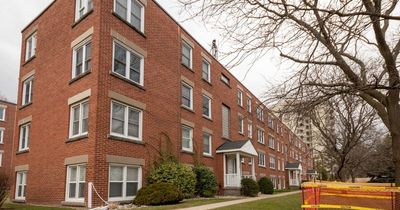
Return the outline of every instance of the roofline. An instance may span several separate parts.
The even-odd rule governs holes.
[[[7,103],[13,105],[15,105],[16,107],[17,104],[13,102],[5,101],[7,100],[1,100],[0,98],[0,103]]]
[[[32,20],[21,30],[21,34],[22,33],[29,27],[40,17],[57,1],[58,0],[54,0],[41,12]]]

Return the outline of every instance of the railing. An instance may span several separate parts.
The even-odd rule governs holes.
[[[299,186],[299,180],[295,179],[289,179],[289,185],[292,186]]]
[[[245,178],[249,178],[255,180],[255,176],[251,175],[242,175],[242,179]]]
[[[241,185],[241,176],[237,174],[226,174],[225,177],[225,186],[232,187],[240,187]]]

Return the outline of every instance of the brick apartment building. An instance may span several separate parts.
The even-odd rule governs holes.
[[[305,171],[312,167],[305,144],[301,141],[283,124],[247,89],[153,0],[76,0],[75,4],[66,0],[56,0],[22,31],[23,41],[22,45],[17,120],[18,132],[14,139],[14,152],[13,167],[14,175],[13,200],[21,202],[74,205],[80,206],[101,205],[101,200],[88,188],[88,183],[92,183],[101,197],[109,201],[130,201],[145,182],[145,178],[153,162],[159,158],[159,151],[168,150],[177,156],[181,162],[190,165],[200,162],[213,169],[217,177],[221,193],[235,193],[240,185],[240,179],[245,176],[256,178],[267,176],[272,178],[277,188],[286,188],[299,185],[300,180],[305,178]]]
[[[14,132],[14,126],[16,110],[16,104],[2,100],[0,100],[0,173],[7,174],[5,175],[10,175],[11,169],[11,158],[13,154],[12,149],[13,144]]]

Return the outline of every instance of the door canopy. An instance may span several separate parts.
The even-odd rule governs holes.
[[[237,152],[251,156],[258,156],[258,154],[256,151],[256,150],[250,140],[241,140],[239,141],[228,141],[223,144],[217,148],[216,153],[233,153]]]

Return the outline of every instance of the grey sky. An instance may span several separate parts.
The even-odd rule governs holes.
[[[1,30],[0,37],[0,93],[6,96],[10,101],[15,102],[17,97],[17,88],[18,83],[21,42],[21,30],[45,8],[53,1],[51,0],[14,0],[10,1],[3,1],[0,10],[0,25]],[[268,83],[273,83],[281,79],[281,73],[277,70],[279,60],[273,58],[277,57],[271,54],[261,61],[255,64],[244,79],[248,66],[242,65],[230,71],[248,88],[256,95],[261,95],[266,89]],[[181,22],[187,18],[184,14],[180,14],[181,10],[176,0],[157,0],[161,5],[193,35],[204,47],[209,48],[213,39],[220,39],[218,31],[215,31],[211,25],[206,26],[199,21],[193,20]],[[223,48],[225,46],[219,46]]]

